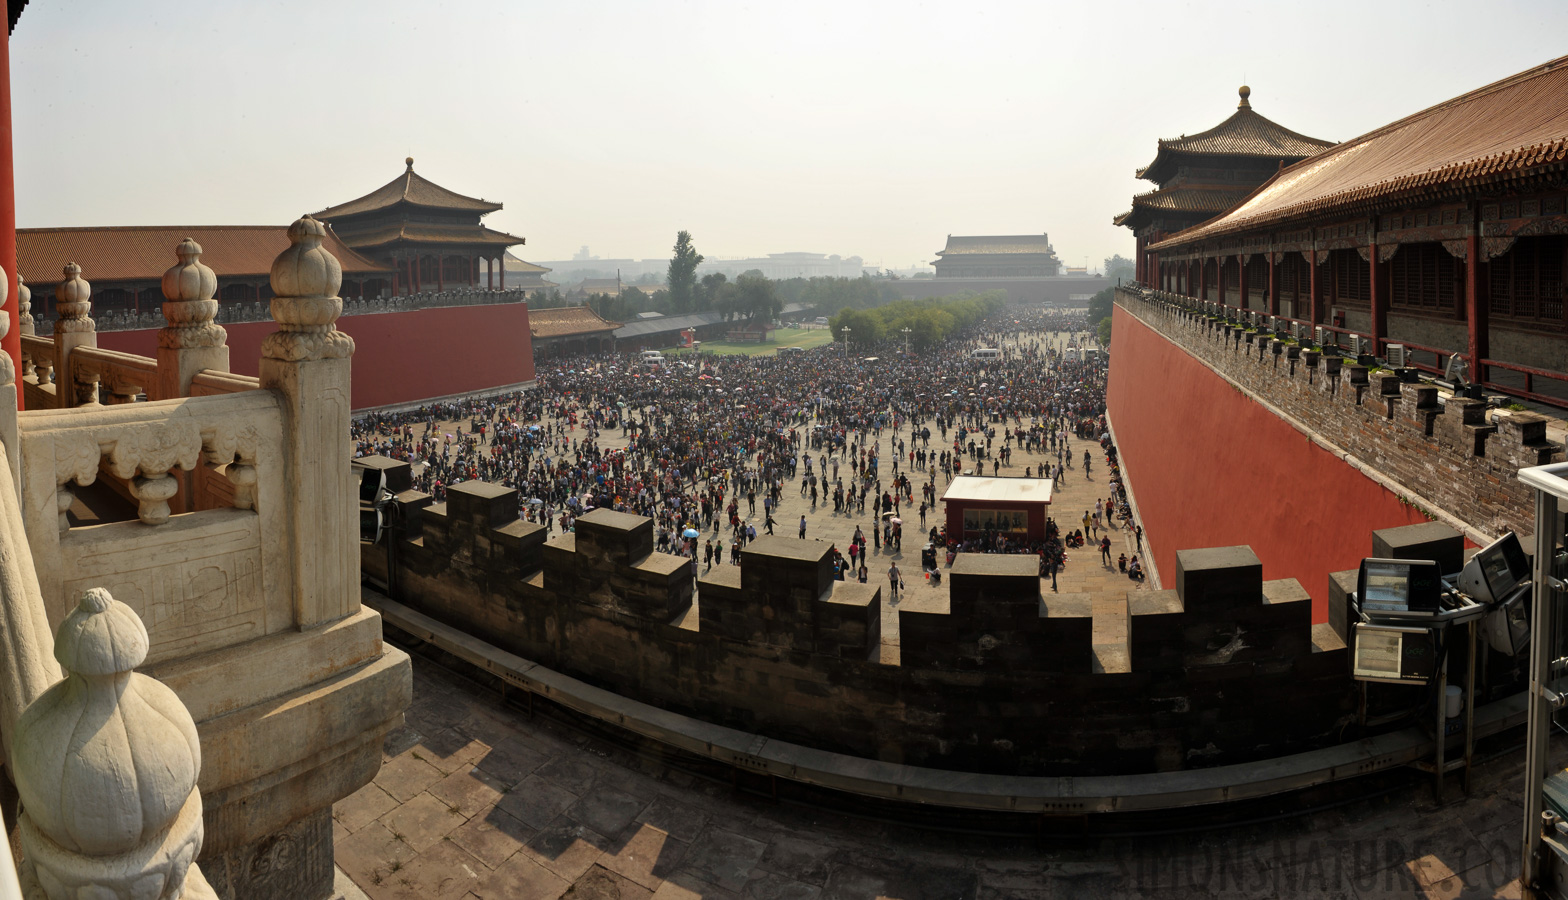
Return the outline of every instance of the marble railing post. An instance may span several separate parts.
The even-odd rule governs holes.
[[[289,226],[290,247],[278,256],[271,269],[271,312],[280,329],[264,339],[259,370],[261,386],[278,392],[283,398],[285,429],[283,457],[287,464],[288,553],[294,560],[295,625],[305,629],[358,611],[359,569],[355,492],[350,463],[350,377],[354,340],[334,327],[343,305],[337,293],[343,279],[339,262],[322,244],[326,229],[307,215]]]
[[[200,261],[202,249],[194,240],[187,238],[175,249],[180,262],[163,273],[162,288],[165,299],[162,310],[166,325],[159,330],[157,355],[160,398],[189,397],[192,378],[203,370],[229,372],[229,351],[226,345],[226,330],[213,322],[219,303],[213,298],[218,283],[214,271]]]
[[[81,385],[75,384],[70,356],[77,347],[96,347],[96,327],[91,315],[91,286],[81,275],[81,268],[72,261],[63,268],[64,280],[56,289],[56,307],[59,318],[55,325],[54,336],[56,347],[56,386],[55,405],[61,409],[96,402],[97,381]]]

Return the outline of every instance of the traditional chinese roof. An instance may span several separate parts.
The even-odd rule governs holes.
[[[525,239],[490,229],[482,225],[464,224],[442,224],[404,221],[362,231],[345,229],[343,239],[362,249],[382,247],[400,241],[459,245],[508,246],[525,243]]]
[[[1251,192],[1252,188],[1235,186],[1183,186],[1157,190],[1134,196],[1132,209],[1119,215],[1113,220],[1114,224],[1138,227],[1137,222],[1157,213],[1197,214],[1207,216],[1217,215],[1229,209]]]
[[[1549,174],[1560,179],[1568,163],[1568,57],[1562,57],[1414,114],[1286,168],[1221,217],[1180,233],[1157,246],[1167,246],[1308,217],[1350,214],[1418,195],[1427,203],[1489,184],[1526,185],[1531,177]]]
[[[81,266],[84,279],[108,283],[126,281],[160,281],[165,270],[176,264],[175,247],[188,236],[202,246],[202,262],[211,267],[220,279],[238,276],[267,277],[277,256],[290,245],[287,225],[268,226],[150,226],[17,229],[18,270],[29,284],[59,283],[65,263],[74,262]],[[337,257],[345,274],[387,274],[392,270],[365,258],[342,242],[329,226],[323,246]]]
[[[938,256],[1017,254],[1054,254],[1046,234],[1033,235],[987,236],[948,236],[946,248],[938,252]]]
[[[533,273],[544,274],[552,271],[551,269],[525,261],[508,252],[503,257],[504,266],[507,273],[518,273],[522,274]]]
[[[9,28],[8,33],[14,33],[14,29],[21,13],[27,4],[28,0],[8,0]]]
[[[503,205],[462,195],[437,185],[414,172],[413,157],[406,159],[406,171],[397,178],[367,195],[315,213],[317,219],[333,219],[386,209],[400,203],[437,209],[484,213],[500,210]]]
[[[530,310],[529,319],[532,336],[536,338],[553,338],[603,333],[621,327],[621,323],[604,320],[586,305],[551,309]]]
[[[1334,146],[1334,142],[1309,137],[1287,129],[1256,112],[1250,105],[1250,88],[1244,85],[1239,90],[1240,101],[1236,112],[1215,127],[1200,133],[1175,139],[1159,139],[1156,157],[1149,165],[1135,172],[1137,177],[1163,184],[1175,174],[1183,155],[1219,157],[1251,157],[1267,160],[1284,160],[1287,164],[1318,153],[1326,148]]]

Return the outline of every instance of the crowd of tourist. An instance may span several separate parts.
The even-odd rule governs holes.
[[[447,486],[474,478],[518,489],[523,517],[551,529],[571,530],[577,516],[601,506],[651,517],[656,522],[657,548],[712,565],[734,562],[747,542],[780,526],[806,538],[808,519],[780,524],[776,516],[785,491],[794,490],[814,508],[831,503],[836,516],[869,517],[844,552],[834,549],[840,578],[867,580],[869,553],[902,548],[905,517],[918,518],[922,529],[939,496],[938,477],[950,481],[957,474],[1008,474],[1066,479],[1075,471],[1075,451],[1086,474],[1098,455],[1111,474],[1109,495],[1071,532],[1049,519],[1043,542],[998,532],[950,536],[940,524],[925,534],[930,557],[962,551],[1034,553],[1040,557],[1042,577],[1065,564],[1064,547],[1102,534],[1128,514],[1119,487],[1116,453],[1105,433],[1104,357],[1072,360],[1046,336],[1087,332],[1085,317],[1054,310],[1010,308],[966,336],[917,353],[846,354],[839,344],[792,355],[688,356],[645,367],[635,356],[581,357],[538,363],[536,389],[362,416],[352,423],[357,455],[378,454],[415,463],[416,487],[443,502]],[[1015,449],[1046,457],[1046,464],[1017,471],[1011,460]],[[1001,347],[1002,358],[974,359],[978,347]],[[1136,556],[1122,570],[1142,577]]]

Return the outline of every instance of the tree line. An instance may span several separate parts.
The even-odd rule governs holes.
[[[1000,311],[1006,304],[1006,291],[994,290],[981,293],[966,292],[953,296],[915,300],[901,299],[869,309],[844,309],[831,318],[829,328],[836,339],[843,339],[845,327],[849,328],[848,340],[852,345],[867,347],[889,339],[901,346],[905,328],[909,329],[908,339],[911,349],[926,349],[941,343],[956,333]]]

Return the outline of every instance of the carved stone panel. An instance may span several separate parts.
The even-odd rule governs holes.
[[[151,643],[149,663],[219,648],[268,634],[268,617],[263,586],[259,519],[254,513],[234,510],[216,510],[172,519],[168,525],[149,529],[133,521],[71,531],[61,537],[61,556],[69,576],[64,585],[64,596],[77,596],[89,587],[104,587],[139,614],[146,625]]]

